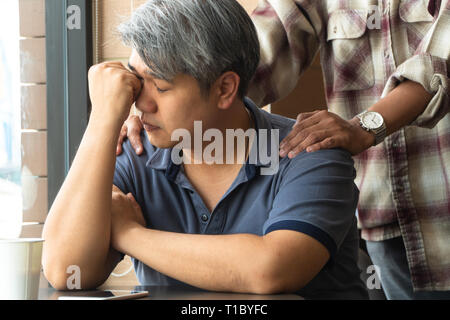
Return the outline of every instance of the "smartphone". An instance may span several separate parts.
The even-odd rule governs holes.
[[[58,297],[58,300],[121,300],[142,298],[149,295],[149,291],[143,291],[121,290],[103,290],[101,291],[83,292],[82,295],[66,296],[62,296]]]

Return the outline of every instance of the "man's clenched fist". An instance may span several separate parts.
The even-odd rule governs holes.
[[[128,116],[132,105],[139,96],[141,89],[141,81],[131,72],[124,67],[122,63],[118,62],[105,62],[91,67],[88,74],[89,82],[90,97],[92,104],[92,113],[103,119],[110,117],[123,123]]]

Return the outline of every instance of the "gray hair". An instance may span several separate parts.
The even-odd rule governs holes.
[[[249,84],[256,70],[260,57],[260,48],[256,31],[252,21],[246,12],[236,0],[150,0],[136,10],[129,20],[119,25],[118,30],[125,45],[134,48],[144,62],[151,70],[155,77],[171,82],[176,75],[181,73],[190,75],[198,81],[203,93],[208,92],[214,82],[225,72],[232,71],[240,75],[239,97],[243,98],[247,93]]]

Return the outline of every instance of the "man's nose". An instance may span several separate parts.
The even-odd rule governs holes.
[[[144,113],[155,113],[157,109],[157,105],[150,91],[144,87],[143,87],[141,92],[137,100],[135,105],[138,110]]]

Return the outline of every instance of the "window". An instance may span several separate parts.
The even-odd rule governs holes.
[[[11,237],[18,237],[20,232],[22,220],[21,170],[21,147],[20,138],[21,134],[20,113],[20,93],[19,76],[20,72],[19,61],[19,26],[18,1],[0,1],[0,28],[1,32],[0,43],[0,207],[0,238]]]

